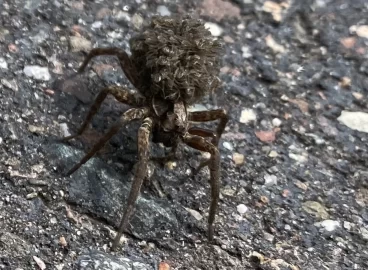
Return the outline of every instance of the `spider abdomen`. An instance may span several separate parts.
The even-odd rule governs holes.
[[[130,41],[131,52],[132,52],[131,60],[139,74],[140,86],[140,90],[148,99],[154,96],[173,101],[181,100],[188,104],[192,104],[218,87],[220,82],[218,77],[219,67],[219,57],[222,48],[222,44],[213,38],[210,32],[205,27],[203,22],[189,17],[180,18],[160,17],[154,17],[149,25],[145,26],[137,36],[133,37]]]

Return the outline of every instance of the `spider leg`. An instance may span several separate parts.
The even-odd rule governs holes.
[[[139,160],[137,165],[135,174],[133,182],[131,188],[126,207],[116,236],[113,242],[112,246],[112,250],[116,249],[120,241],[121,236],[127,225],[130,217],[133,211],[134,205],[137,199],[143,182],[147,174],[150,149],[149,137],[151,133],[153,120],[148,117],[144,119],[142,124],[138,132],[138,154]]]
[[[217,110],[206,111],[202,111],[190,112],[189,115],[189,120],[195,122],[205,122],[217,120],[219,119],[220,121],[217,127],[217,129],[214,137],[212,137],[212,143],[217,147],[222,134],[225,128],[228,121],[228,116],[225,110],[221,109],[217,109]],[[197,174],[201,169],[209,165],[210,161],[211,160],[206,160],[202,162],[201,162],[199,166],[194,170],[193,175]],[[203,131],[197,131],[196,135],[198,135],[204,137],[211,137],[209,136],[205,136],[200,134],[205,134],[205,131],[201,130]],[[207,133],[211,132],[207,130],[206,133]],[[190,129],[188,132],[190,133]]]
[[[95,48],[91,50],[84,60],[82,64],[78,70],[78,73],[82,73],[85,69],[91,59],[97,56],[106,55],[112,55],[117,57],[119,61],[121,67],[124,73],[131,83],[137,88],[138,88],[138,80],[137,73],[127,53],[122,49],[111,47],[109,48]]]
[[[220,139],[228,121],[228,116],[225,110],[223,109],[216,109],[218,110],[202,111],[190,112],[189,115],[189,121],[196,122],[205,122],[217,120],[220,120],[216,130],[216,138],[213,138],[212,143],[216,146],[218,146],[218,143]]]
[[[208,220],[208,238],[211,242],[213,239],[214,229],[213,225],[218,208],[219,195],[220,191],[220,155],[217,147],[211,143],[207,141],[202,137],[194,135],[186,134],[183,139],[184,143],[195,149],[202,151],[208,152],[212,155],[209,161],[210,176],[211,194],[211,201]]]
[[[203,137],[208,137],[212,138],[212,141],[216,140],[217,135],[216,134],[216,133],[211,130],[195,127],[193,127],[188,130],[188,131],[191,135],[195,135]],[[206,160],[202,162],[201,162],[199,166],[194,170],[192,174],[193,176],[197,174],[201,169],[209,165],[210,160]]]
[[[114,96],[118,101],[135,107],[139,107],[143,105],[144,99],[140,94],[131,92],[124,88],[117,86],[111,86],[106,88],[105,88],[99,93],[90,109],[88,114],[85,120],[76,134],[68,136],[62,139],[63,141],[67,141],[81,135],[85,130],[90,122],[91,122],[92,118],[96,113],[104,100],[109,94]]]
[[[134,108],[127,110],[120,118],[108,131],[92,148],[81,160],[81,161],[74,166],[67,174],[67,176],[72,174],[91,158],[97,151],[101,149],[108,140],[118,132],[120,128],[129,122],[133,120],[136,120],[141,119],[148,114],[148,109],[142,108]]]
[[[202,128],[195,127],[191,127],[188,131],[191,135],[195,135],[203,137],[208,137],[212,138],[212,142],[214,140],[216,140],[217,134],[211,130],[206,129]]]

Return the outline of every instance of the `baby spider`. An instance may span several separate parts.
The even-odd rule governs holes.
[[[138,161],[137,168],[117,235],[111,248],[115,250],[131,216],[143,182],[147,174],[148,162],[150,158],[150,134],[154,143],[162,143],[167,147],[171,147],[170,157],[174,156],[178,144],[182,142],[195,149],[210,153],[211,157],[208,161],[202,163],[199,167],[209,166],[210,171],[211,201],[208,220],[208,240],[213,241],[214,227],[213,223],[218,209],[220,176],[220,157],[217,145],[228,121],[226,111],[221,109],[206,111],[187,112],[187,107],[216,89],[220,83],[217,74],[219,70],[219,55],[222,48],[221,43],[214,39],[201,21],[187,17],[180,18],[160,17],[154,17],[151,22],[142,29],[138,35],[130,39],[131,57],[125,51],[117,48],[96,48],[91,50],[77,72],[82,73],[91,59],[96,56],[105,55],[113,55],[117,57],[124,73],[129,80],[138,91],[132,91],[116,86],[107,87],[100,92],[91,107],[85,120],[76,134],[64,138],[65,142],[80,135],[85,131],[93,116],[97,112],[107,95],[112,95],[119,101],[133,107],[125,112],[100,140],[91,149],[66,175],[72,174],[92,157],[121,127],[134,120],[141,120],[142,123],[138,131]],[[189,122],[205,122],[219,120],[216,132],[202,128],[190,127]],[[210,142],[204,138],[211,138]]]

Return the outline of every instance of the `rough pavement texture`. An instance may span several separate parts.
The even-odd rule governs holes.
[[[209,1],[80,1],[0,0],[0,269],[144,269],[268,269],[368,269],[368,152],[367,120],[368,66],[368,6],[366,0],[264,1],[259,0]],[[101,135],[127,107],[110,98],[104,104],[85,135],[69,144],[60,143],[59,138],[75,132],[81,124],[94,97],[103,86],[117,84],[130,87],[113,57],[96,58],[83,75],[72,77],[83,59],[83,53],[94,47],[116,46],[129,51],[128,42],[135,29],[157,12],[161,14],[185,13],[198,14],[207,22],[214,34],[226,41],[226,53],[220,75],[224,84],[213,99],[205,99],[193,109],[221,107],[227,109],[231,119],[220,145],[222,156],[222,181],[221,198],[214,246],[207,243],[206,234],[209,199],[208,170],[203,170],[194,178],[189,175],[203,157],[196,151],[182,147],[180,160],[165,167],[151,166],[151,182],[161,185],[164,196],[159,196],[148,184],[144,188],[128,233],[123,240],[120,249],[114,253],[109,250],[129,188],[136,154],[136,123],[121,130],[97,156],[69,178],[62,176]],[[153,152],[162,155],[164,150],[156,145]]]

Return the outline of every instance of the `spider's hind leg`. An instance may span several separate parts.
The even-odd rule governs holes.
[[[228,121],[228,116],[225,110],[221,109],[216,109],[218,110],[203,111],[189,112],[189,120],[195,122],[207,122],[211,121],[220,120],[215,133],[207,129],[193,128],[192,127],[193,131],[191,133],[191,128],[188,132],[191,134],[198,135],[204,137],[212,137],[212,144],[217,147],[220,139]],[[201,169],[209,165],[210,160],[206,160],[202,162],[193,173],[193,175],[197,174]]]
[[[114,96],[119,102],[133,106],[138,107],[142,106],[144,102],[144,98],[137,93],[133,93],[124,88],[117,86],[112,86],[105,88],[99,93],[90,109],[88,114],[77,133],[63,138],[62,141],[67,141],[79,136],[85,131],[88,125],[91,121],[93,117],[99,109],[102,103],[109,94]]]
[[[211,242],[213,240],[214,228],[213,224],[214,222],[218,207],[219,196],[220,190],[220,155],[218,150],[216,146],[211,143],[207,141],[202,137],[188,134],[184,138],[184,143],[195,149],[202,151],[209,152],[211,155],[208,166],[209,166],[210,172],[211,197],[211,201],[208,220],[208,238]]]
[[[205,129],[203,128],[193,127],[188,130],[188,134],[200,136],[205,138],[210,137],[208,138],[212,138],[212,141],[215,141],[217,136],[216,133],[211,130]],[[194,170],[192,174],[193,176],[197,174],[201,169],[209,165],[210,160],[204,160],[206,161],[202,161],[198,167]]]
[[[218,143],[220,139],[228,121],[228,116],[225,110],[223,109],[215,109],[217,110],[204,111],[200,111],[190,112],[189,115],[189,121],[196,122],[207,122],[211,121],[220,120],[216,130],[216,138],[213,138],[212,143],[216,146],[218,146]]]

